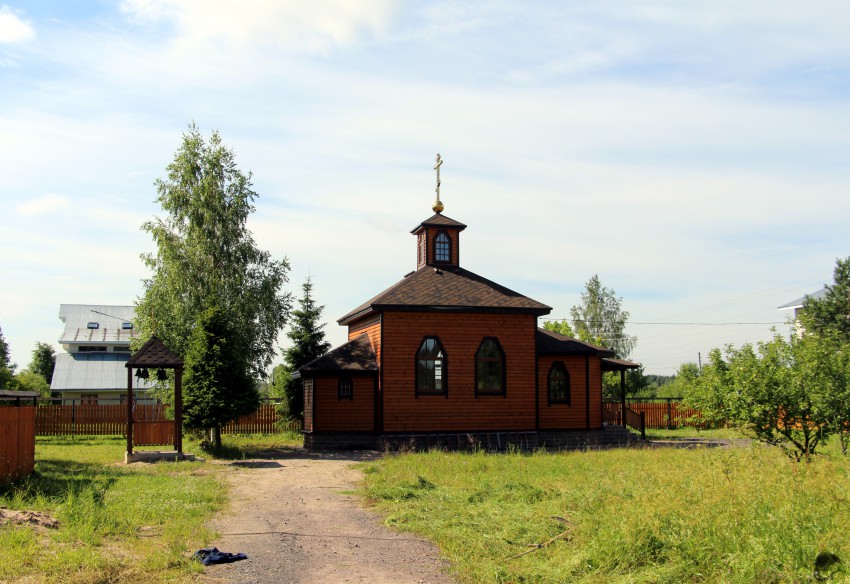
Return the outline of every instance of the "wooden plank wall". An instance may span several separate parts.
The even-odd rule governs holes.
[[[536,322],[534,315],[458,313],[400,312],[386,312],[383,318],[383,339],[392,349],[383,352],[383,427],[386,432],[437,432],[530,430],[535,428],[535,363],[534,359]],[[416,396],[415,385],[416,352],[425,336],[438,336],[445,351],[447,363],[445,376],[449,396]],[[484,337],[497,337],[506,356],[506,396],[475,396],[475,355]]]
[[[35,448],[35,406],[23,406],[21,407],[0,407],[0,481],[24,476],[32,472],[34,468]]]

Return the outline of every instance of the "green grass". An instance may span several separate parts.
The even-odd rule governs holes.
[[[646,429],[646,437],[650,440],[668,440],[696,438],[711,439],[738,439],[751,438],[736,428],[701,429],[685,426],[673,429]]]
[[[676,449],[491,455],[435,452],[392,456],[362,466],[366,474],[364,493],[384,515],[387,524],[423,535],[436,542],[451,562],[458,580],[473,583],[547,583],[812,582],[814,561],[820,552],[831,552],[850,564],[850,462],[835,456],[818,457],[813,463],[795,463],[775,448],[755,447],[743,449]],[[510,558],[565,531],[565,537],[522,557]],[[830,581],[846,581],[842,571]]]
[[[9,581],[79,583],[193,581],[202,568],[200,564],[189,559],[191,552],[207,545],[215,535],[205,527],[205,522],[226,504],[227,490],[224,480],[227,467],[209,462],[191,462],[123,465],[126,442],[118,437],[39,438],[36,443],[36,468],[34,473],[22,480],[0,486],[0,505],[12,510],[26,510],[47,513],[61,522],[58,529],[37,529],[27,526],[3,525],[0,530],[0,583]],[[257,435],[253,436],[225,436],[225,458],[248,458],[269,449],[290,446],[297,442],[294,436]],[[197,444],[189,437],[184,446],[184,452],[197,452]]]

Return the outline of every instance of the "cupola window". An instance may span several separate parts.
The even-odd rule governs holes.
[[[435,262],[449,263],[451,260],[451,240],[445,231],[440,231],[435,238]]]

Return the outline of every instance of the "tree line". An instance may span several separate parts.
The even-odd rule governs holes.
[[[52,346],[46,343],[38,342],[33,350],[30,365],[16,374],[17,364],[11,362],[11,355],[10,348],[0,327],[0,390],[15,391],[27,391],[36,392],[45,397],[50,397],[50,386],[56,361],[56,353]]]
[[[735,347],[731,345],[711,350],[707,363],[700,370],[693,364],[682,365],[677,376],[687,404],[700,410],[706,420],[732,423],[750,432],[759,440],[785,448],[795,458],[808,458],[831,437],[837,436],[842,452],[847,455],[850,444],[850,257],[836,260],[832,283],[821,298],[807,296],[799,315],[799,327],[793,322],[785,334],[776,331],[769,341]]]

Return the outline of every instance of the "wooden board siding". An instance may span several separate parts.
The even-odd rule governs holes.
[[[338,391],[339,376],[325,376],[314,378],[314,384],[313,431],[354,432],[374,432],[374,408],[375,376],[371,374],[349,375],[352,382],[352,398],[338,398]]]
[[[304,378],[303,382],[304,400],[304,423],[303,427],[304,431],[311,432],[314,428],[314,401],[315,397],[314,386],[315,380],[312,378]]]
[[[540,430],[597,429],[602,428],[601,373],[600,357],[589,357],[589,378],[590,384],[589,421],[588,417],[588,403],[586,398],[587,388],[586,361],[584,356],[541,356],[539,360],[538,370],[540,425]],[[571,404],[558,403],[548,404],[548,374],[553,363],[559,361],[564,364],[570,375],[570,386]]]
[[[357,322],[349,326],[348,337],[348,341],[352,341],[365,332],[368,336],[376,355],[377,362],[380,364],[381,349],[381,315],[378,314],[369,318]]]
[[[8,407],[4,406],[0,408],[0,482],[25,476],[32,472],[34,468],[35,444],[35,406]]]
[[[439,267],[439,264],[435,260],[435,246],[434,241],[439,232],[444,232],[449,237],[451,244],[451,260],[450,265],[459,266],[459,245],[460,233],[457,229],[432,226],[427,228],[427,264]]]
[[[385,349],[382,360],[383,428],[385,432],[477,431],[492,430],[533,430],[535,426],[535,345],[536,316],[531,315],[499,314],[474,314],[410,312],[387,312],[383,318],[383,339]],[[446,377],[449,396],[415,396],[415,355],[425,336],[438,336],[447,356]],[[475,355],[484,336],[498,338],[506,357],[506,396],[475,396]]]

